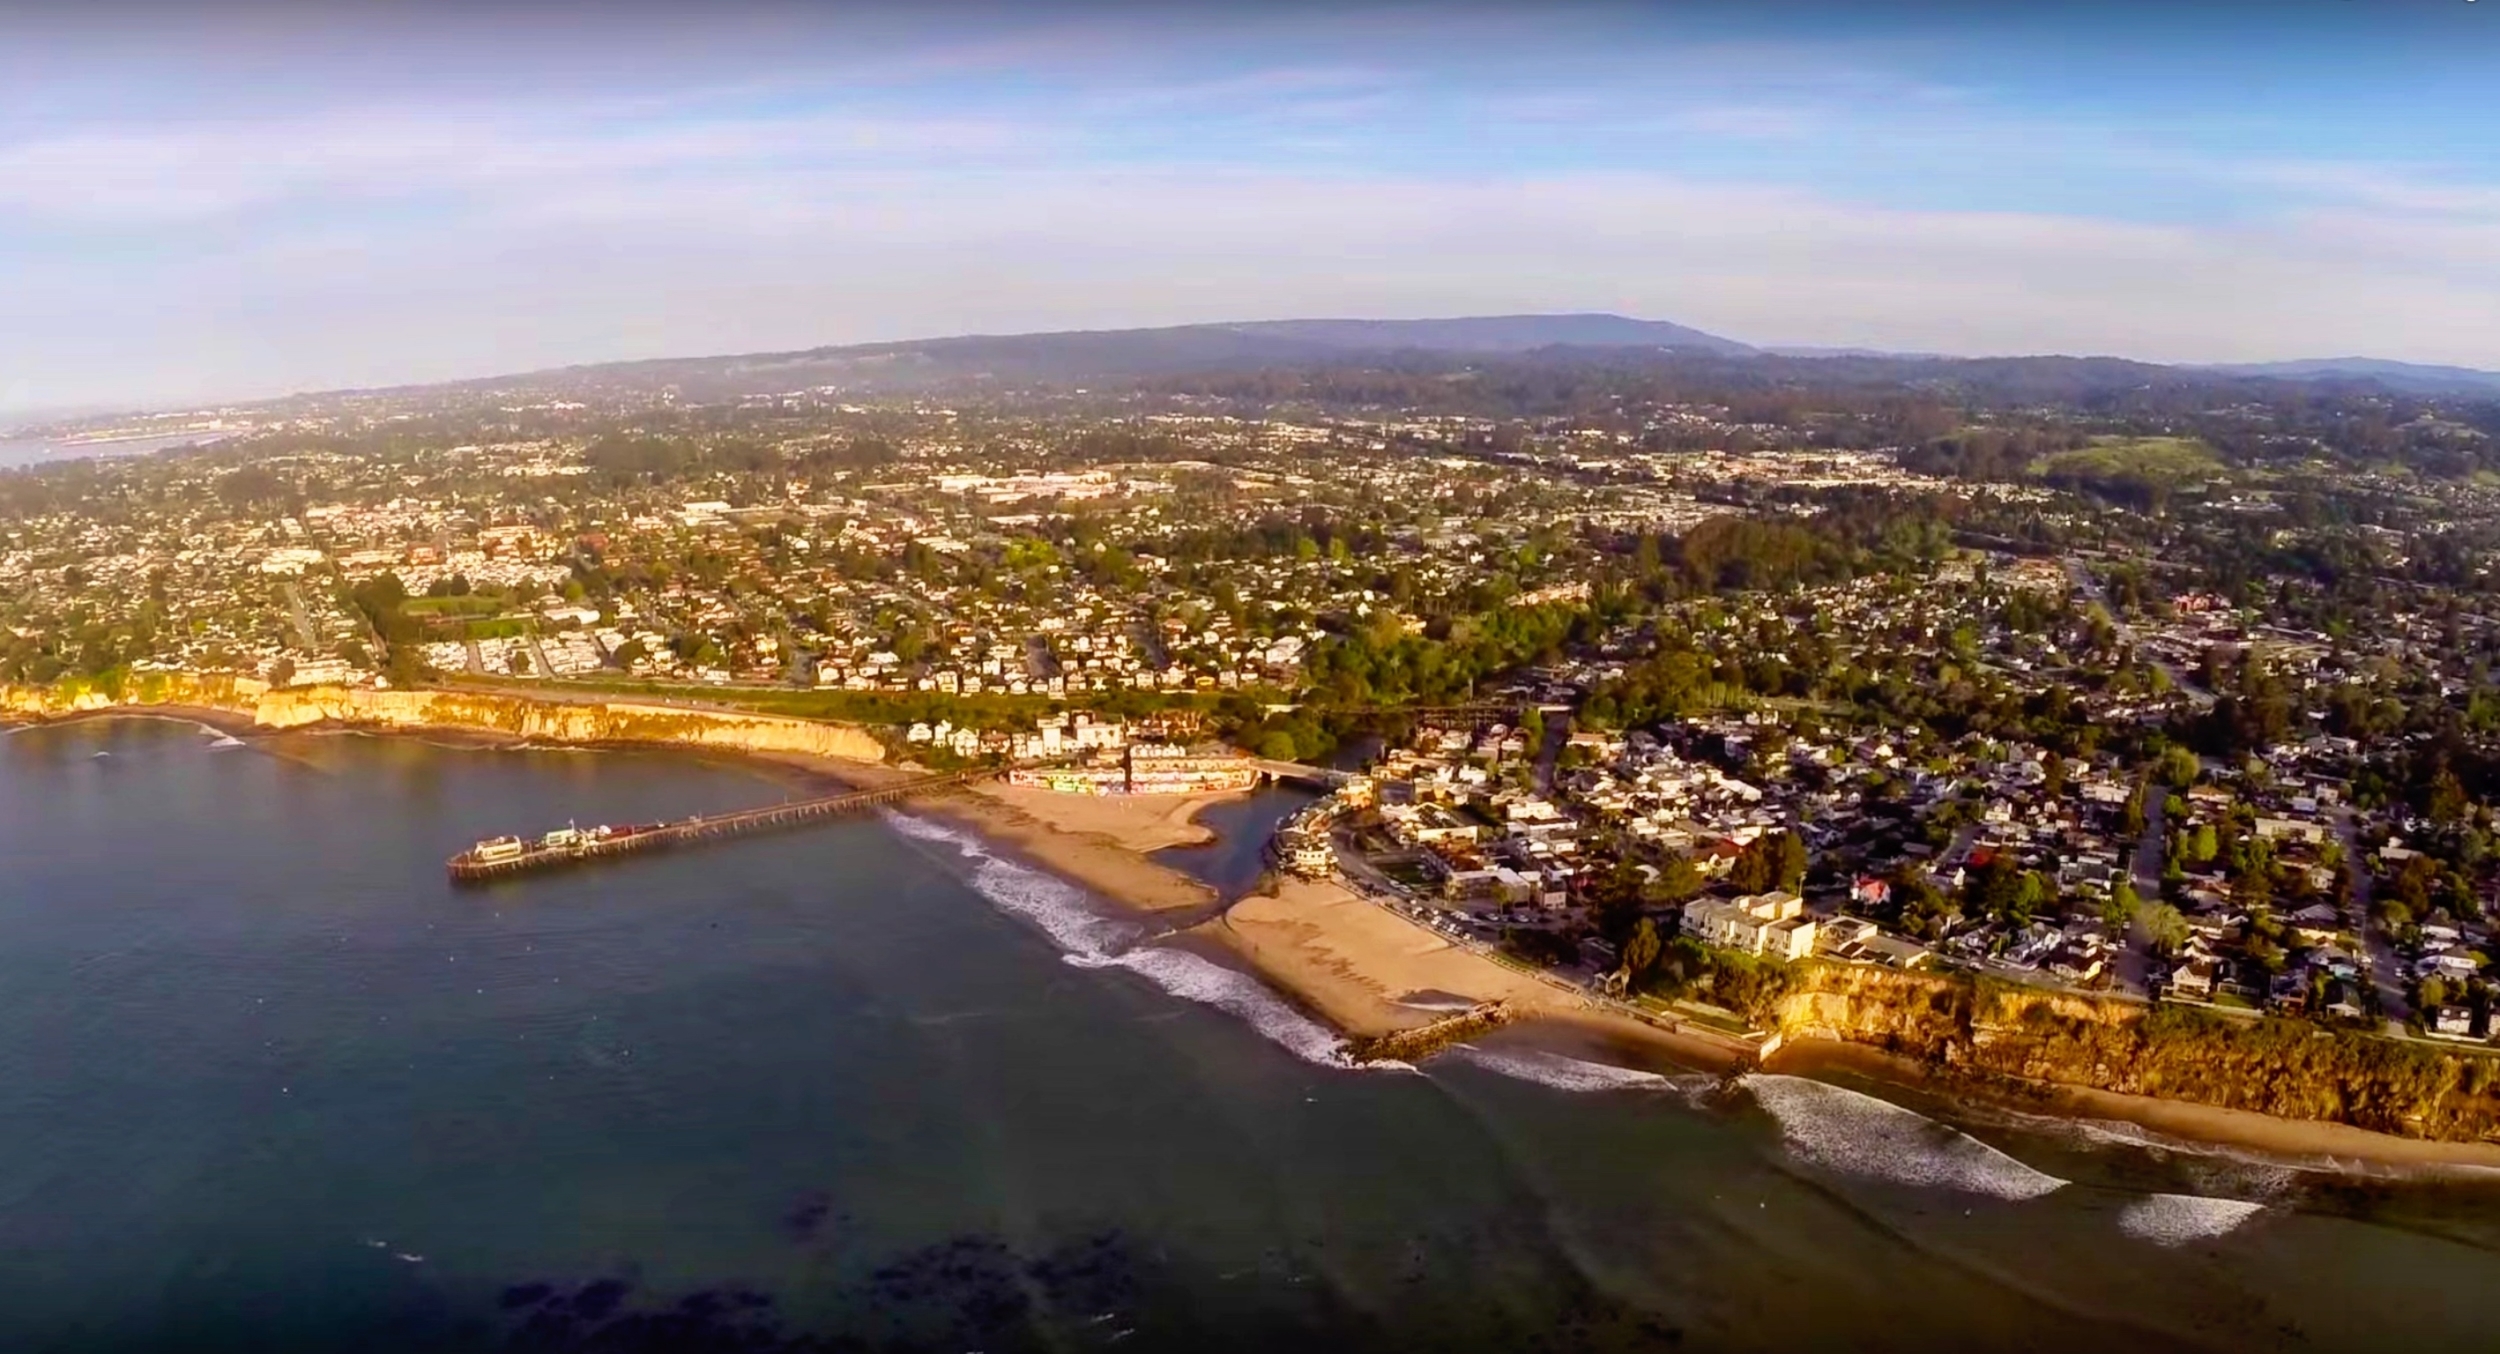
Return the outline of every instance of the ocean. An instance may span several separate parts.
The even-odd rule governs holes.
[[[2152,1142],[2106,1127],[1976,1119],[1875,1086],[1606,1066],[1520,1030],[1413,1068],[1346,1068],[1329,1033],[1258,983],[952,827],[909,812],[457,891],[441,860],[481,835],[725,810],[796,792],[755,769],[661,753],[489,751],[347,735],[232,740],[177,722],[115,720],[0,735],[0,1346],[13,1350],[2108,1350],[2480,1348],[2500,1267],[2500,1188],[2483,1179],[2370,1179]],[[1248,866],[1231,845],[1171,854],[1231,884]],[[1292,807],[1272,798],[1231,810],[1247,823]]]
[[[72,444],[28,438],[0,438],[0,471],[71,460],[146,455],[173,447],[216,440],[216,435],[187,435],[178,437],[140,438],[115,442]]]

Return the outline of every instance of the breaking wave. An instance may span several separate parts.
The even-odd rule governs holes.
[[[948,826],[898,814],[889,814],[886,821],[908,838],[950,846],[972,864],[970,881],[975,890],[1001,909],[1040,928],[1066,955],[1102,959],[1126,949],[1145,935],[1143,927],[1103,915],[1090,905],[1082,891],[1065,881],[993,854],[979,838]]]
[[[2306,1176],[2344,1172],[2347,1166],[2330,1158],[2284,1156],[2254,1149],[2174,1137],[2126,1121],[2077,1119],[1974,1105],[1973,1110],[1990,1121],[2085,1149],[2132,1151],[2177,1166],[2194,1188],[2239,1196],[2274,1199],[2299,1186]]]
[[[2226,1235],[2264,1210],[2265,1204],[2231,1199],[2177,1194],[2154,1194],[2126,1205],[2119,1217],[2119,1226],[2127,1235],[2168,1248]]]
[[[1145,946],[1108,956],[1066,955],[1064,961],[1083,968],[1118,967],[1141,975],[1171,995],[1220,1009],[1245,1021],[1259,1034],[1308,1062],[1329,1067],[1351,1067],[1336,1033],[1304,1015],[1252,976],[1178,949]],[[1389,1070],[1404,1069],[1407,1065],[1385,1061],[1364,1066]]]
[[[2032,1199],[2051,1193],[2067,1183],[1950,1127],[1879,1098],[1842,1087],[1804,1078],[1760,1073],[1743,1076],[1738,1082],[1779,1124],[1788,1147],[1804,1160],[1831,1170],[1925,1187],[1940,1187],[2011,1200]]]
[[[951,847],[972,864],[969,883],[996,907],[1037,927],[1053,941],[1067,964],[1085,969],[1121,969],[1137,974],[1173,996],[1219,1009],[1246,1022],[1260,1035],[1306,1061],[1329,1067],[1352,1068],[1338,1035],[1302,1013],[1254,977],[1178,948],[1140,945],[1149,932],[1137,923],[1102,915],[1079,888],[1049,874],[994,854],[976,835],[926,820],[889,812],[885,820],[905,837]],[[1383,1062],[1363,1065],[1384,1070],[1412,1070],[1403,1063]]]
[[[1704,1075],[1678,1077],[1573,1058],[1546,1050],[1526,1049],[1488,1049],[1463,1044],[1445,1056],[1509,1077],[1572,1093],[1598,1093],[1616,1091],[1665,1091],[1690,1095],[1715,1084],[1715,1079]]]
[[[229,734],[221,734],[206,744],[209,749],[226,749],[246,746],[244,741]]]

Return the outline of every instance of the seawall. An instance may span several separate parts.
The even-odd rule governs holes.
[[[648,703],[546,701],[499,693],[379,690],[329,686],[272,688],[254,679],[224,674],[146,673],[107,684],[62,682],[44,686],[0,685],[0,717],[34,721],[152,708],[209,711],[242,717],[259,727],[276,730],[329,726],[392,730],[458,730],[536,742],[579,744],[632,742],[739,752],[822,757],[865,763],[883,762],[886,750],[869,732],[855,726],[768,715],[685,709]]]
[[[1774,1029],[1783,1040],[1822,1039],[1865,1045],[1914,1060],[1950,1079],[2056,1085],[2191,1102],[2285,1118],[2345,1124],[2386,1134],[2453,1142],[2500,1142],[2500,1057],[2278,1018],[2234,1018],[2174,1005],[2152,1005],[2030,987],[2000,980],[1919,974],[1859,965],[1807,960],[1790,966]]]

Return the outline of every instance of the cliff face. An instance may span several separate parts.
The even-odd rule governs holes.
[[[2279,1019],[2237,1019],[2175,1006],[2151,1007],[1994,981],[1931,976],[1863,966],[1810,962],[1794,965],[1778,1010],[1781,1035],[1864,1043],[1916,1058],[1949,1073],[2056,1083],[2140,1095],[2181,1099],[2291,1118],[2339,1122],[2387,1133],[2459,1141],[2500,1140],[2500,1059]]]
[[[261,681],[229,674],[136,673],[112,682],[65,680],[39,686],[0,683],[0,717],[44,719],[123,706],[137,707],[179,705],[248,715],[267,688]]]
[[[255,680],[227,675],[139,674],[112,688],[65,682],[42,687],[0,685],[0,714],[42,719],[115,708],[185,706],[246,716],[262,727],[285,729],[321,724],[398,729],[436,728],[494,733],[532,741],[560,743],[639,742],[754,752],[795,753],[866,762],[883,761],[884,748],[858,727],[772,716],[690,710],[631,702],[575,703],[533,700],[503,694],[323,687],[272,689]]]

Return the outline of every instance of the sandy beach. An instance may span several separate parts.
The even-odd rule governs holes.
[[[1112,901],[1155,913],[1208,909],[1219,901],[1213,889],[1186,874],[1150,859],[1150,852],[1212,840],[1212,832],[1192,821],[1198,812],[1221,796],[1081,796],[989,783],[916,802],[913,809],[951,819]]]
[[[1752,1049],[1735,1041],[1660,1028],[1592,1004],[1573,990],[1494,961],[1333,881],[1282,879],[1273,894],[1243,898],[1196,933],[1224,945],[1272,982],[1346,1033],[1373,1036],[1428,1023],[1457,1002],[1503,1001],[1547,1033],[1547,1041],[1610,1060],[1645,1064],[1661,1058],[1678,1066],[1719,1071],[1752,1064]]]
[[[1286,879],[1272,896],[1247,896],[1198,931],[1218,941],[1338,1028],[1357,1035],[1377,1035],[1425,1024],[1456,1004],[1503,1000],[1524,1011],[1550,1011],[1570,1000],[1555,988],[1468,951],[1332,882]]]

